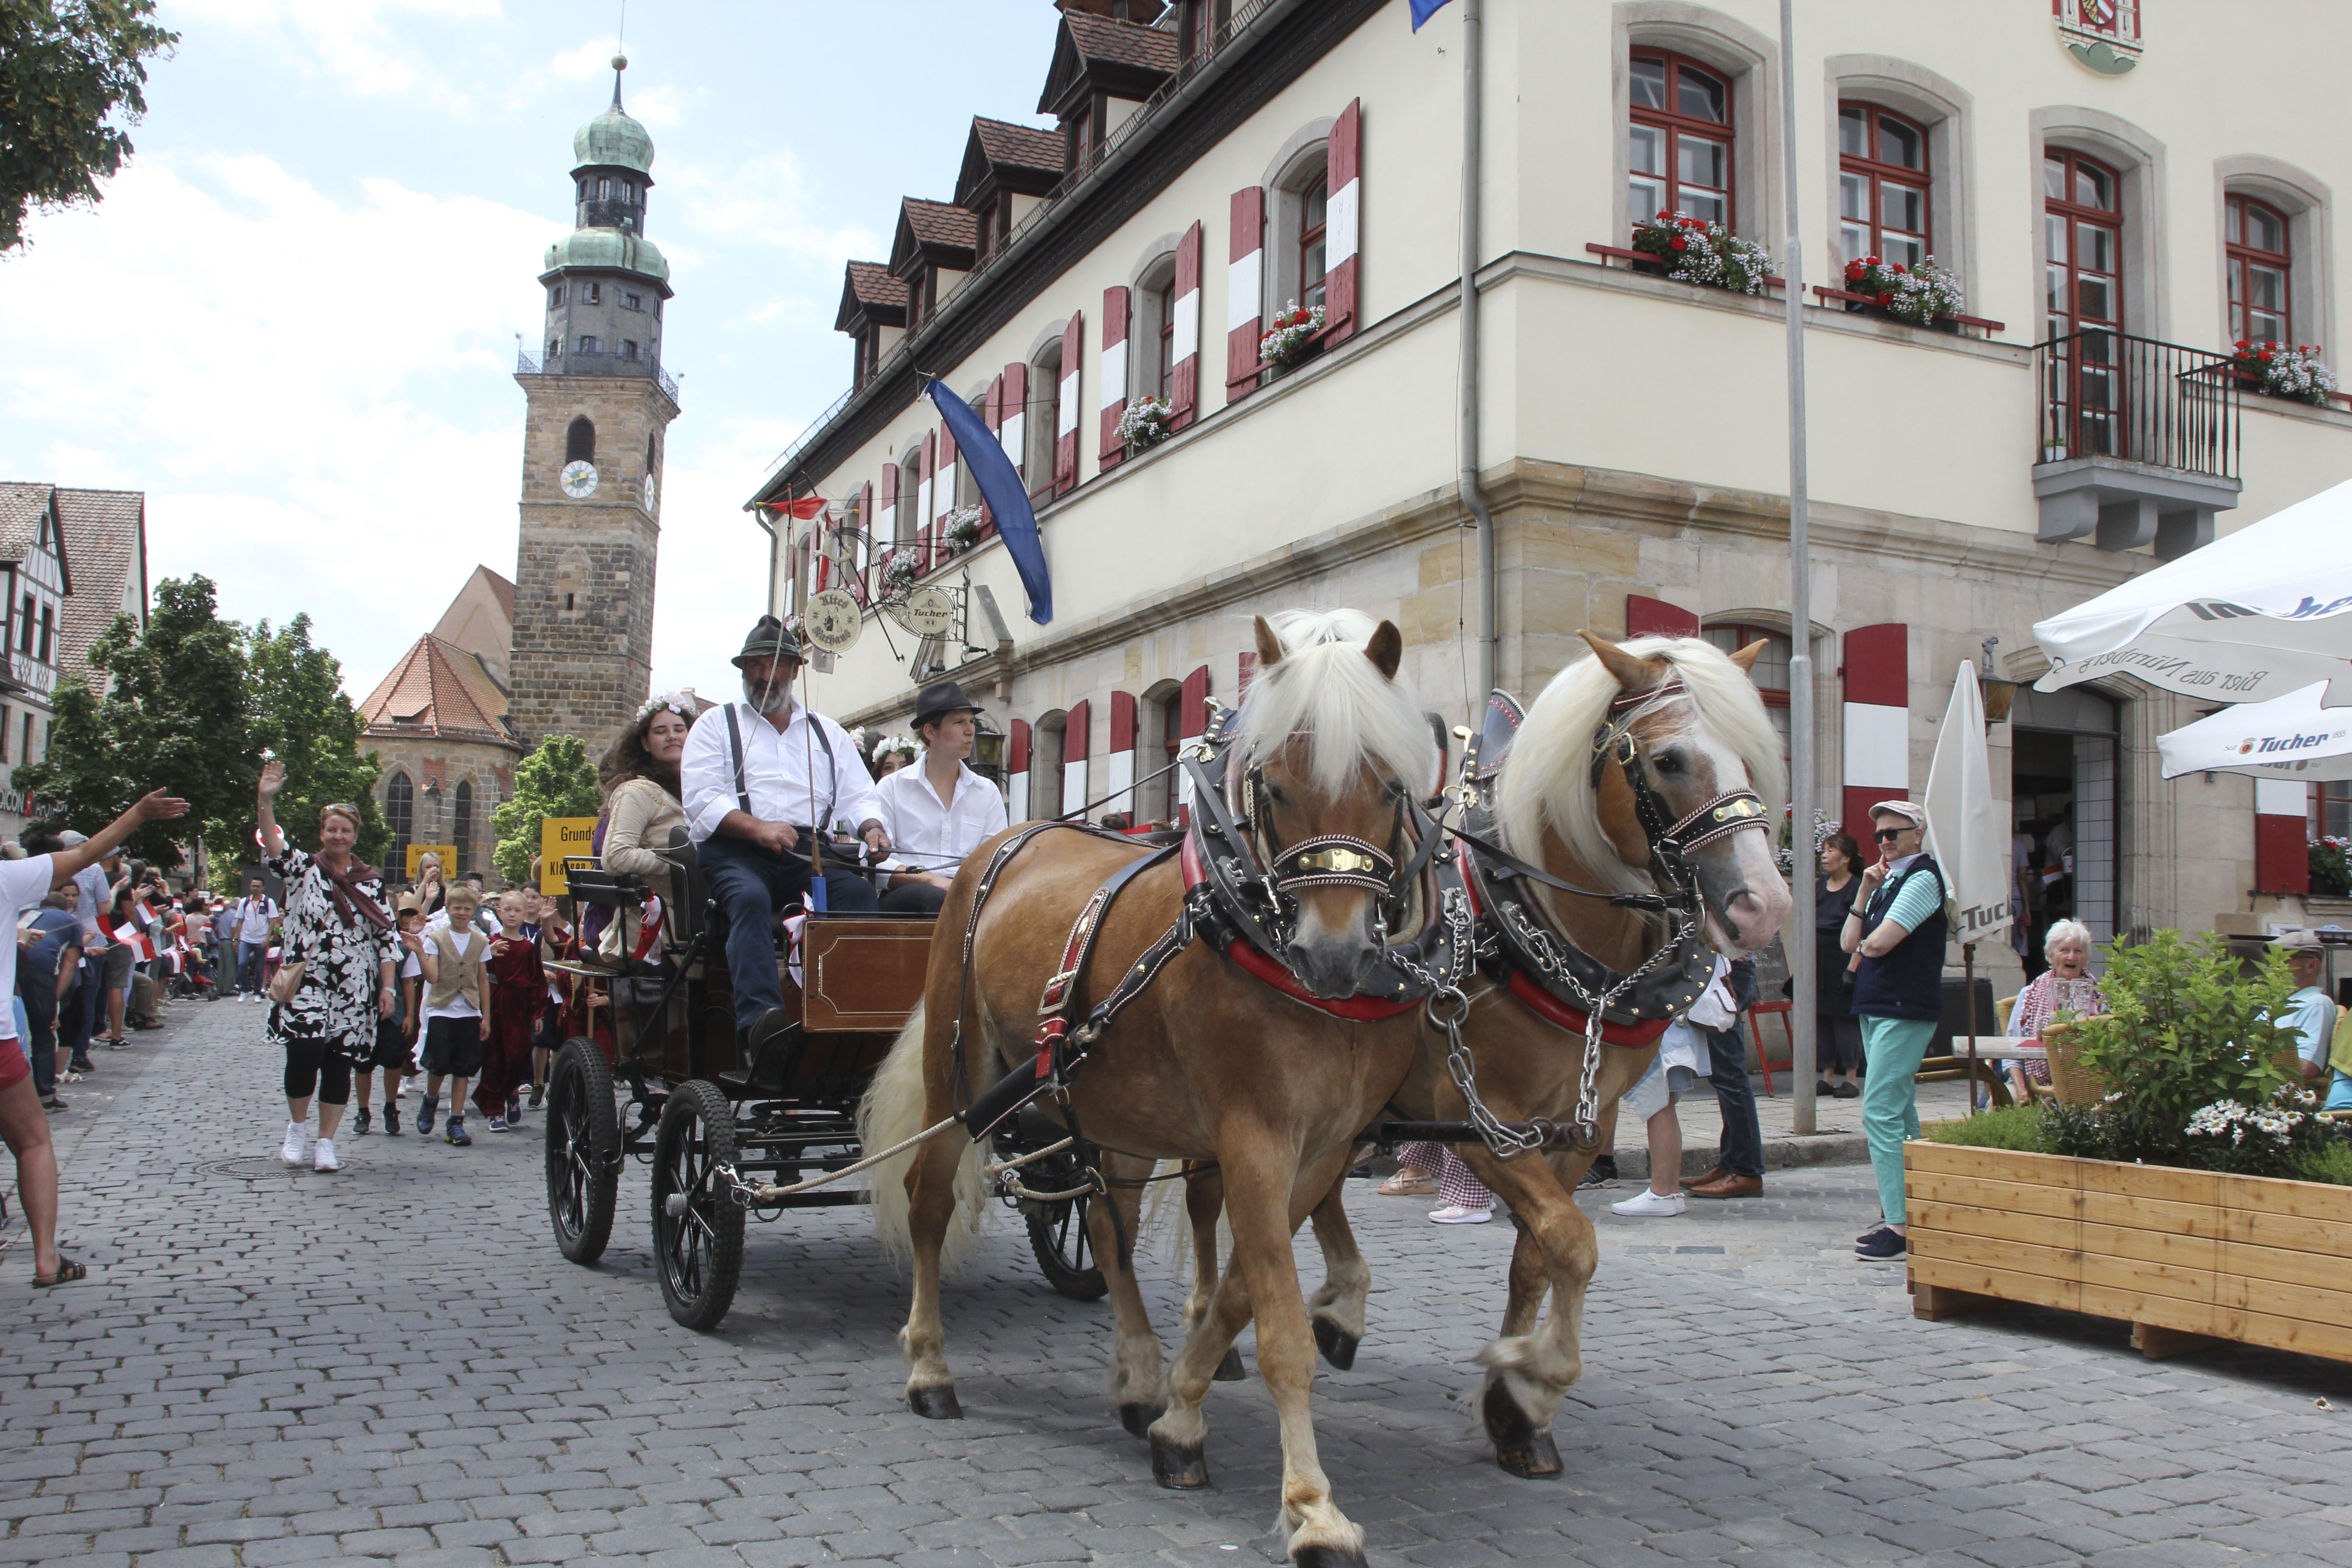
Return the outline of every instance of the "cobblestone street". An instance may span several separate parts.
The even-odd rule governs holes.
[[[408,1136],[345,1138],[341,1175],[289,1174],[278,1163],[279,1055],[263,1040],[261,1007],[178,1005],[172,1029],[108,1055],[60,1119],[66,1246],[92,1266],[88,1283],[34,1293],[19,1221],[0,1277],[0,1561],[256,1568],[341,1556],[425,1566],[612,1560],[699,1564],[1212,1564],[1279,1558],[1272,1410],[1256,1381],[1219,1385],[1209,1405],[1211,1493],[1157,1490],[1144,1446],[1122,1434],[1101,1391],[1109,1311],[1048,1290],[1010,1224],[946,1295],[950,1350],[968,1419],[931,1425],[905,1410],[895,1334],[906,1300],[856,1208],[802,1211],[753,1229],[735,1311],[713,1337],[674,1326],[648,1267],[644,1171],[627,1173],[613,1248],[596,1270],[565,1264],[549,1239],[538,1165],[540,1121],[464,1151]],[[2352,1562],[2352,1369],[2277,1352],[2227,1352],[2143,1363],[2118,1325],[2027,1310],[1932,1326],[1911,1319],[1901,1268],[1856,1264],[1849,1239],[1874,1213],[1864,1168],[1776,1170],[1765,1197],[1646,1223],[1600,1215],[1605,1249],[1588,1318],[1586,1373],[1557,1423],[1566,1479],[1523,1483],[1496,1469],[1461,1401],[1499,1310],[1511,1226],[1431,1227],[1420,1202],[1378,1199],[1361,1184],[1353,1207],[1376,1275],[1369,1338],[1353,1372],[1321,1373],[1317,1407],[1324,1465],[1378,1563],[1924,1563],[1977,1567]],[[1172,1326],[1179,1282],[1167,1258],[1148,1265],[1157,1321]]]

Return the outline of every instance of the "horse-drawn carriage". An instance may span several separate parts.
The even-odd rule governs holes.
[[[855,1113],[871,1077],[920,1000],[935,921],[916,916],[808,914],[794,936],[780,923],[778,951],[798,952],[783,986],[790,1023],[738,1039],[725,956],[725,914],[708,894],[684,829],[662,854],[674,867],[674,895],[651,907],[644,878],[604,870],[593,858],[568,860],[565,876],[576,901],[660,920],[659,936],[623,962],[557,961],[549,965],[580,989],[586,1025],[557,1051],[548,1083],[545,1163],[550,1218],[559,1248],[574,1263],[594,1264],[609,1242],[622,1170],[632,1154],[651,1163],[651,1222],[657,1274],[670,1314],[684,1326],[709,1331],[724,1319],[738,1288],[747,1215],[865,1202],[864,1191],[823,1183],[862,1160]],[[1057,1291],[1086,1300],[1107,1289],[1089,1255],[1084,1195],[1050,1202],[1018,1200],[1040,1267]],[[1056,1190],[1076,1185],[1084,1151],[1048,1153],[1031,1166]],[[1042,1131],[1013,1123],[995,1135],[1000,1159],[1034,1152]]]

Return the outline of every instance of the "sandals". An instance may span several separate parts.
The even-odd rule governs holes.
[[[55,1274],[45,1276],[36,1273],[31,1282],[35,1288],[47,1288],[87,1279],[89,1271],[87,1266],[60,1253],[58,1267]]]
[[[1381,1184],[1376,1192],[1382,1196],[1418,1196],[1433,1194],[1436,1190],[1436,1180],[1432,1176],[1402,1169]]]

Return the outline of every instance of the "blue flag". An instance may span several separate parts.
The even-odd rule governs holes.
[[[1448,2],[1448,0],[1411,0],[1412,27],[1416,34],[1424,23]]]
[[[1029,601],[1028,617],[1036,624],[1049,624],[1053,614],[1051,582],[1032,507],[1021,476],[996,437],[971,406],[935,378],[926,378],[925,388],[954,437],[960,457],[968,465],[1021,578]]]

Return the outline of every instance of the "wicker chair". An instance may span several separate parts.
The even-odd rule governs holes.
[[[2105,1079],[2081,1064],[2075,1029],[2072,1019],[2059,1019],[2044,1028],[2041,1037],[2047,1052],[2054,1100],[2072,1105],[2089,1105],[2100,1102],[2108,1091]]]

